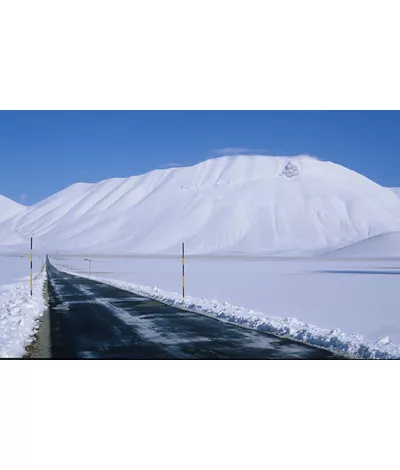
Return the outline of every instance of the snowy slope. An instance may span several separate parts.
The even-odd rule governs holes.
[[[20,249],[32,234],[35,238],[35,246],[46,251],[68,251],[93,253],[179,253],[181,241],[186,241],[188,253],[242,252],[251,253],[281,253],[287,251],[332,249],[385,232],[400,231],[400,199],[388,188],[383,188],[359,174],[330,162],[322,162],[307,156],[290,157],[237,156],[211,159],[191,167],[156,170],[143,175],[122,179],[109,179],[96,184],[76,184],[31,207],[0,224],[1,243],[9,249]]]
[[[354,257],[359,258],[370,258],[400,257],[400,232],[393,232],[378,235],[358,242],[326,254],[325,256],[341,258],[350,258]]]
[[[10,218],[11,217],[24,211],[25,210],[25,206],[23,206],[1,195],[0,196],[0,222]]]
[[[13,245],[23,243],[24,239],[16,232],[12,223],[8,220],[11,219],[17,215],[21,215],[26,209],[26,207],[15,202],[1,195],[0,196],[0,251],[2,245]]]
[[[397,196],[398,197],[400,198],[400,188],[391,188],[391,189]]]

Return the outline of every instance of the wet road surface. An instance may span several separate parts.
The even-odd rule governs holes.
[[[335,359],[336,357],[329,352],[255,331],[246,329],[197,314],[185,311],[100,283],[61,272],[48,263],[51,358],[55,358],[176,359]]]

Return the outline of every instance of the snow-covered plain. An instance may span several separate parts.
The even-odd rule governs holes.
[[[5,254],[0,253],[0,285],[22,282],[28,282],[30,275],[30,262],[28,254]],[[36,274],[40,271],[44,262],[44,257],[36,255],[33,258],[33,273]]]
[[[398,313],[398,287],[400,279],[400,259],[362,259],[352,260],[317,258],[279,258],[187,257],[185,268],[186,300],[182,303],[181,297],[181,258],[165,257],[154,258],[136,257],[92,257],[92,277],[135,292],[204,314],[313,344],[353,357],[400,357],[400,317]],[[62,270],[88,276],[88,262],[80,257],[63,257],[52,257],[54,264]]]
[[[39,324],[39,319],[45,309],[45,302],[43,293],[43,289],[46,276],[45,271],[40,272],[43,265],[43,260],[38,257],[34,257],[34,270],[33,297],[30,296],[29,279],[29,258],[21,255],[9,256],[0,255],[0,357],[21,357],[25,354],[27,346],[32,342],[36,330]]]

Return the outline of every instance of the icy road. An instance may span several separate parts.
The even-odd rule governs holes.
[[[143,359],[335,359],[332,353],[287,340],[281,339],[259,332],[245,329],[204,316],[182,310],[94,281],[61,272],[48,263],[49,289],[49,301],[51,354],[52,358],[120,358]]]

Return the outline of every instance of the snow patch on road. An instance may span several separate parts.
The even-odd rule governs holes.
[[[46,279],[46,272],[44,270],[35,277],[33,287],[33,297],[30,296],[29,282],[24,282],[2,286],[0,286],[0,357],[7,358],[23,357],[26,352],[26,348],[33,340],[39,325],[39,319],[43,313],[46,307],[43,291],[44,283]]]
[[[182,309],[204,315],[247,328],[260,331],[328,350],[340,355],[352,358],[381,359],[400,359],[400,347],[392,343],[387,336],[377,341],[371,341],[360,335],[342,333],[339,329],[329,330],[313,325],[304,323],[295,318],[283,318],[270,316],[258,311],[232,305],[226,302],[222,303],[215,300],[186,296],[184,300],[179,294],[164,291],[154,287],[137,285],[125,282],[112,280],[91,276],[90,279],[119,288],[126,291],[155,300]],[[76,276],[78,275],[72,271],[63,271]],[[79,277],[89,278],[89,276],[79,274]]]

